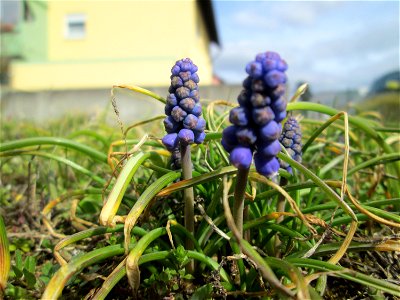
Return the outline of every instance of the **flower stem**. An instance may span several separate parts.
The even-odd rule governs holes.
[[[238,169],[234,194],[234,199],[233,214],[235,223],[238,230],[241,236],[242,238],[243,236],[243,220],[244,200],[245,192],[249,170],[250,169]]]
[[[277,212],[284,212],[285,210],[286,199],[283,194],[279,194],[277,204]],[[280,247],[282,243],[278,235],[279,234],[276,234],[275,239],[275,252],[276,250],[275,256],[279,258],[280,256],[281,258],[281,252]],[[287,178],[281,177],[279,186],[280,185],[282,187],[288,184]],[[278,224],[283,221],[283,216],[280,216],[277,220],[277,224]]]
[[[194,195],[193,188],[192,187],[184,189],[184,201],[185,205],[184,212],[184,221],[185,227],[193,236],[194,232]],[[192,179],[192,163],[191,158],[190,145],[181,143],[181,152],[182,170],[183,180]],[[187,238],[185,242],[185,246],[186,250],[193,250],[194,248],[193,242]],[[192,274],[194,270],[194,262],[192,259],[187,266],[187,271]]]

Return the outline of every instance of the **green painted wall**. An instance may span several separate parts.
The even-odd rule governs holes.
[[[21,11],[21,19],[18,23],[13,33],[7,33],[2,36],[2,43],[6,51],[4,54],[16,56],[15,55],[20,56],[22,61],[31,62],[46,61],[48,57],[47,51],[48,47],[47,20],[47,3],[39,1],[27,1],[26,4],[30,12],[30,19],[24,21],[24,5],[20,5]]]

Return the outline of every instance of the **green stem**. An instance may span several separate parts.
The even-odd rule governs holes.
[[[242,238],[243,236],[243,217],[244,201],[245,191],[247,183],[248,173],[249,175],[249,169],[238,169],[237,173],[236,184],[234,194],[234,198],[233,215],[236,226],[241,236]]]
[[[277,212],[284,212],[285,210],[286,199],[283,194],[279,194],[277,204],[277,209],[276,207]],[[275,248],[276,254],[275,252],[276,257],[280,257],[281,256],[281,252],[280,247],[282,243],[278,235],[278,233],[275,237]],[[282,177],[281,176],[280,182],[280,186],[282,187],[287,185],[288,181],[286,178]],[[276,223],[278,224],[284,220],[283,216],[281,216],[277,219]]]
[[[185,221],[184,219],[185,228],[194,236],[194,194],[193,187],[189,187],[184,190],[184,200],[185,206],[184,211]],[[192,178],[192,165],[191,158],[190,145],[188,144],[181,143],[180,150],[181,150],[182,170],[182,174],[183,180],[187,180]],[[188,250],[193,250],[194,248],[193,242],[187,238],[185,244],[185,248]],[[189,273],[194,273],[194,261],[192,261],[187,265],[187,269]]]

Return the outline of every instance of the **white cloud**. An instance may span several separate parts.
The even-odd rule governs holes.
[[[224,16],[230,31],[223,45],[223,49],[215,61],[215,67],[217,74],[230,83],[237,83],[242,81],[246,75],[244,69],[246,63],[253,59],[257,53],[267,50],[273,50],[279,52],[289,63],[288,75],[293,86],[297,81],[304,80],[310,82],[314,90],[332,90],[338,88],[348,88],[369,85],[372,80],[386,72],[399,68],[399,13],[391,8],[383,9],[374,2],[370,3],[362,2],[286,2],[258,2],[238,8],[229,16]]]

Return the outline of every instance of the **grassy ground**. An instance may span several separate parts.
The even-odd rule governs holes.
[[[34,299],[39,298],[86,299],[124,299],[136,297],[146,299],[204,299],[224,297],[233,298],[282,298],[282,289],[288,289],[299,299],[363,299],[367,298],[394,299],[400,296],[398,275],[400,271],[399,256],[400,201],[399,128],[386,126],[383,117],[376,113],[349,116],[331,108],[311,103],[292,102],[287,109],[299,117],[303,133],[303,164],[296,164],[289,160],[295,170],[293,177],[282,169],[277,177],[270,180],[257,175],[252,168],[246,190],[245,239],[237,243],[229,223],[230,213],[223,205],[232,202],[236,171],[228,162],[226,153],[220,145],[221,131],[228,124],[226,118],[230,103],[210,101],[203,111],[207,122],[206,144],[192,148],[193,179],[179,182],[180,172],[170,170],[169,155],[160,142],[164,133],[161,116],[136,124],[106,125],[103,116],[88,120],[85,116],[71,117],[39,126],[26,123],[3,123],[0,150],[1,166],[0,209],[8,237],[11,269],[5,291],[5,299]],[[193,186],[195,193],[195,216],[194,249],[189,251],[183,248],[189,232],[184,230],[182,190]],[[301,112],[314,111],[321,113],[321,119],[301,118]],[[195,260],[195,272],[187,272],[189,260]],[[277,203],[284,202],[284,212],[277,211]],[[279,284],[274,287],[268,276],[278,279]],[[104,204],[114,203],[108,212]],[[280,157],[287,160],[287,156],[281,152]],[[278,182],[287,182],[280,188]]]

